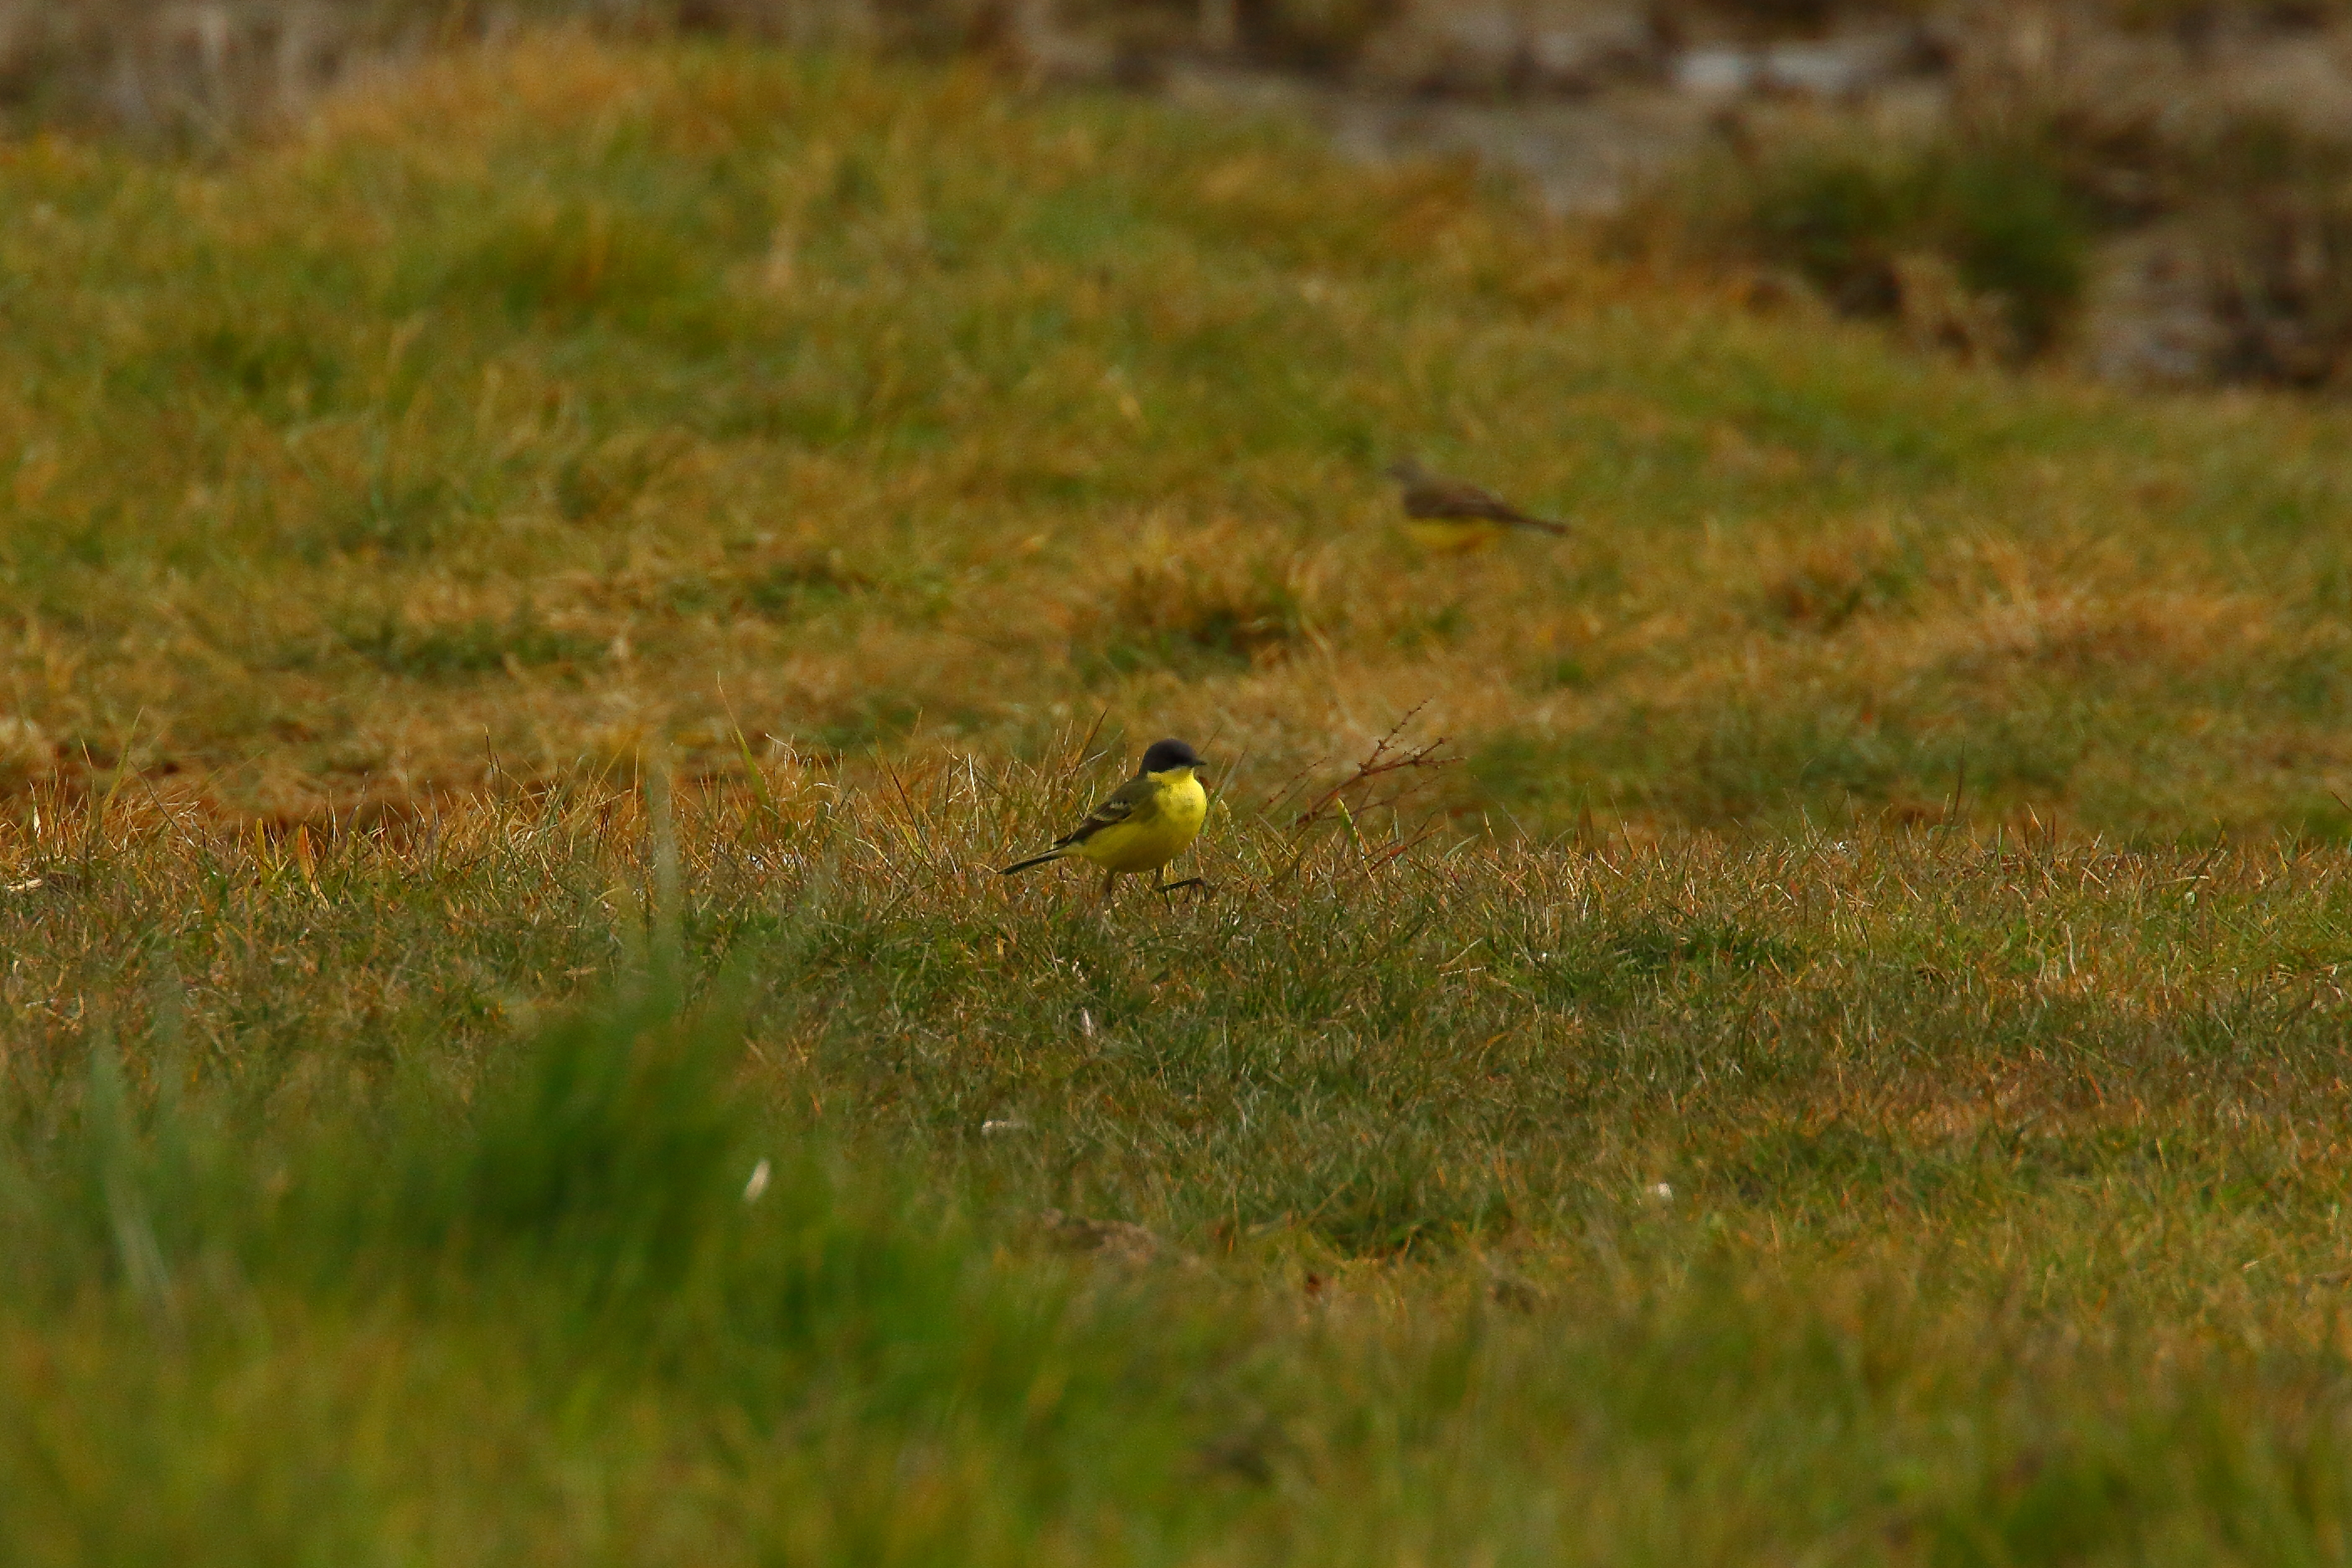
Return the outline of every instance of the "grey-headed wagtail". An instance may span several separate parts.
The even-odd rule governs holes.
[[[1172,884],[1165,882],[1163,868],[1194,840],[1205,818],[1209,800],[1198,775],[1205,763],[1187,742],[1171,739],[1155,742],[1144,753],[1137,774],[1094,808],[1076,829],[1055,841],[1049,850],[1003,868],[1005,875],[1075,856],[1106,870],[1102,895],[1108,900],[1118,875],[1154,872],[1154,888],[1162,890],[1200,884],[1198,877]]]
[[[1460,552],[1480,548],[1499,539],[1507,528],[1517,528],[1561,535],[1569,531],[1564,524],[1530,516],[1478,486],[1433,474],[1409,457],[1391,464],[1386,473],[1402,487],[1403,508],[1408,520],[1407,531],[1416,543],[1433,552]]]

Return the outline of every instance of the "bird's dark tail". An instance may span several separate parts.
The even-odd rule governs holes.
[[[1510,525],[1546,532],[1557,535],[1566,535],[1570,531],[1567,525],[1560,522],[1523,516],[1514,516],[1505,521]]]
[[[1066,849],[1058,848],[1020,861],[1001,869],[999,875],[1009,875],[1061,858],[1067,853]]]

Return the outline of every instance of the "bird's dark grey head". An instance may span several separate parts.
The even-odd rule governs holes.
[[[1200,769],[1205,766],[1204,762],[1188,743],[1180,740],[1165,739],[1153,743],[1144,753],[1139,771],[1142,773],[1159,773],[1180,768]]]

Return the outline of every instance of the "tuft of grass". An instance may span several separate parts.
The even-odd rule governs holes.
[[[1184,556],[1160,556],[1133,565],[1093,619],[1088,663],[1109,678],[1158,668],[1189,675],[1272,665],[1308,646],[1317,632],[1318,596],[1312,563],[1303,559],[1240,561],[1200,548]]]
[[[749,575],[740,589],[749,604],[765,616],[782,620],[793,619],[840,603],[876,586],[870,578],[842,565],[838,551],[773,563]]]
[[[641,328],[656,320],[662,306],[680,291],[693,269],[676,240],[638,216],[601,204],[578,202],[541,210],[528,210],[507,219],[462,253],[440,282],[439,292],[459,296],[477,293],[525,321],[551,316],[560,321],[607,320]]]
[[[1797,274],[1847,316],[1905,321],[1931,333],[1950,306],[1932,295],[1945,271],[1964,295],[1990,302],[1995,319],[1987,341],[1951,343],[1996,357],[2030,358],[2058,343],[2084,291],[2089,247],[2096,232],[2095,213],[2071,184],[2063,163],[2031,139],[2000,142],[1958,135],[1920,142],[1866,147],[1802,140],[1757,152],[1721,172],[1690,197],[1694,222],[1708,246]]]
[[[426,680],[465,679],[503,669],[565,666],[592,666],[604,655],[604,647],[584,638],[546,627],[526,606],[504,622],[482,617],[454,625],[424,627],[390,616],[349,626],[339,634],[343,647],[390,676]]]

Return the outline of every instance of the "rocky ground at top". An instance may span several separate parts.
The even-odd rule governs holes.
[[[1808,293],[1850,313],[1882,315],[1921,342],[1993,357],[2061,356],[2103,377],[2156,384],[2242,381],[2329,388],[2352,378],[2352,15],[2315,0],[2211,5],[2179,0],[1958,0],[1954,5],[1834,6],[1822,0],[564,0],[453,7],[444,0],[0,0],[0,110],[18,124],[90,120],[203,143],[299,109],[325,87],[446,43],[565,16],[612,28],[735,30],[803,44],[985,54],[1037,80],[1152,89],[1213,112],[1307,116],[1348,153],[1374,160],[1465,154],[1524,175],[1554,210],[1599,223],[1622,243],[1693,250],[1753,276],[1762,297]]]

